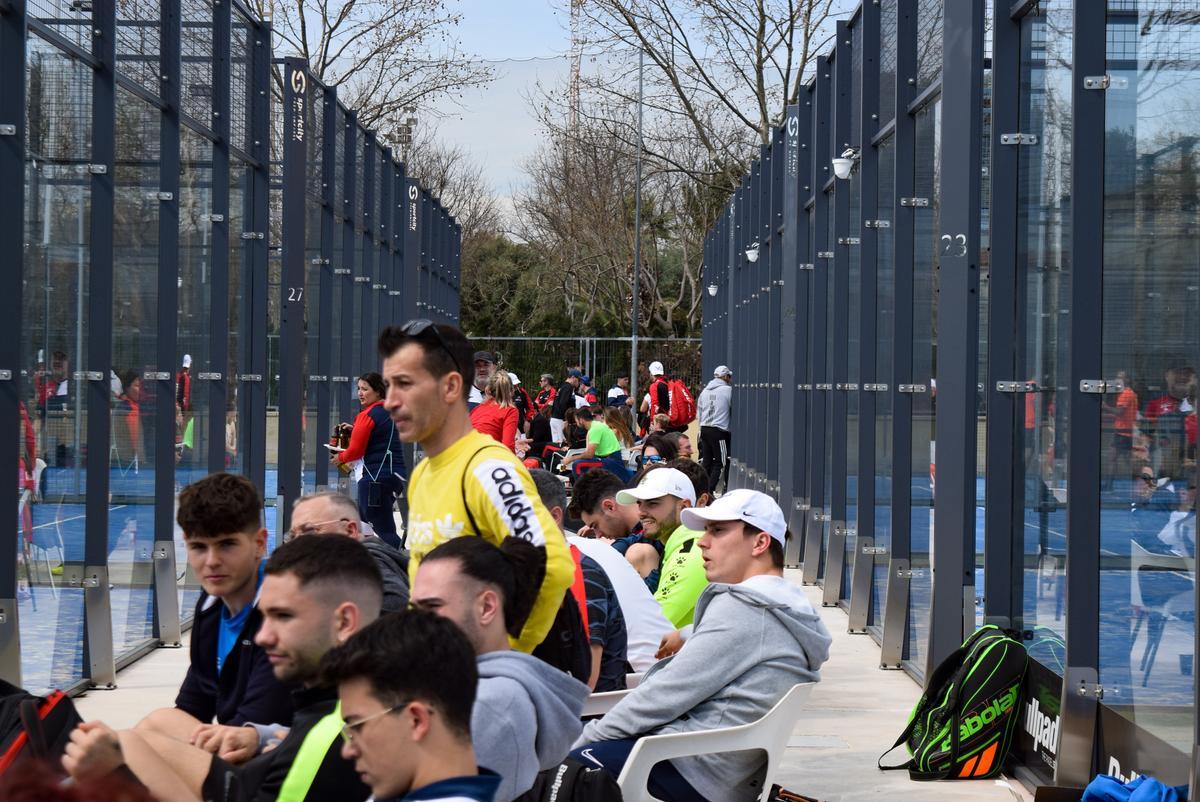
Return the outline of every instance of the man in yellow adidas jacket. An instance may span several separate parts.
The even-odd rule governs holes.
[[[426,456],[412,471],[408,489],[407,545],[411,553],[409,568],[411,581],[423,556],[443,542],[464,535],[477,535],[497,544],[507,536],[520,537],[545,550],[545,571],[534,606],[513,646],[529,653],[545,638],[574,576],[574,562],[524,465],[506,447],[473,429],[467,409],[467,394],[473,380],[473,346],[457,328],[415,319],[399,327],[388,327],[380,334],[379,345],[387,391],[384,405],[392,417],[401,441],[419,444]]]

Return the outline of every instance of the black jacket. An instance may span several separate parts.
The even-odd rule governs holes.
[[[275,800],[306,736],[321,719],[334,711],[338,698],[335,688],[314,687],[297,690],[291,695],[295,710],[293,724],[287,735],[277,747],[253,758],[244,765],[238,774],[245,798],[262,802]],[[304,800],[312,802],[360,802],[372,796],[369,787],[363,784],[352,763],[341,757],[342,739],[337,736],[329,748]]]
[[[252,608],[238,637],[238,642],[228,655],[218,678],[216,660],[222,603],[219,598],[202,593],[197,603],[191,636],[190,665],[175,702],[175,706],[205,723],[213,722],[214,716],[218,723],[235,726],[250,722],[287,724],[292,721],[292,703],[290,691],[274,677],[271,666],[264,651],[253,643],[263,616],[256,606]]]
[[[410,594],[408,575],[409,555],[408,550],[397,550],[378,537],[364,537],[362,543],[374,561],[382,576],[383,586],[382,612],[386,613],[404,611],[408,606]]]
[[[554,401],[551,408],[551,418],[563,420],[568,409],[575,409],[574,394],[574,387],[568,382],[563,382],[559,387]]]

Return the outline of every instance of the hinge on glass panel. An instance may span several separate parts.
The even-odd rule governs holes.
[[[365,284],[370,283],[370,276],[357,276],[353,278],[355,283],[360,283]]]
[[[1033,382],[996,381],[996,391],[1000,393],[1025,393],[1037,391],[1037,384]]]
[[[910,569],[900,568],[896,570],[896,577],[904,579],[905,578],[912,578],[914,575],[914,571]]]
[[[210,221],[215,223],[224,222],[225,218],[223,214],[210,214],[209,217]]]
[[[831,520],[831,515],[820,511],[818,511],[813,514],[813,521],[818,522],[825,523]]]
[[[334,376],[329,379],[333,382],[343,382],[348,383],[351,379],[347,376]]]
[[[803,383],[801,384],[797,384],[797,390],[804,391],[810,391],[814,388],[812,384]]]
[[[13,124],[0,124],[0,136],[16,136],[16,126]]]
[[[1079,696],[1091,696],[1097,700],[1103,700],[1105,691],[1105,687],[1098,683],[1093,683],[1085,681],[1081,681],[1076,689]],[[1115,689],[1111,689],[1115,694]]]
[[[348,268],[333,268],[333,275],[351,275],[352,270]]]
[[[262,374],[243,374],[239,376],[241,382],[262,382],[263,378]]]
[[[924,197],[900,197],[900,205],[903,207],[917,207],[924,208],[929,206],[929,199]]]
[[[1111,84],[1111,78],[1107,75],[1100,75],[1098,76],[1085,76],[1083,80],[1083,85],[1084,89],[1093,90],[1105,90],[1109,88]]]
[[[838,238],[838,245],[858,245],[861,243],[861,239],[858,237],[846,237],[842,238]]]
[[[222,373],[218,372],[201,372],[196,374],[196,378],[200,380],[211,380],[218,381],[222,379]]]
[[[865,555],[873,555],[875,556],[888,554],[888,548],[883,546],[862,546],[861,553]]]
[[[839,536],[844,536],[848,538],[857,538],[857,530],[853,528],[849,528],[835,527],[833,534]]]
[[[811,263],[802,263],[797,266],[797,270],[806,271],[811,271],[815,269],[815,265]]]
[[[74,379],[77,381],[103,381],[106,375],[100,371],[78,371],[73,374]]]
[[[802,511],[806,512],[811,509],[811,505],[808,503],[800,501],[797,501],[794,508],[798,511]]]
[[[399,290],[389,290],[387,295],[394,297],[399,296],[401,295],[401,291]]]
[[[324,382],[328,380],[328,377],[325,375],[309,375],[307,379],[311,382]]]
[[[326,265],[330,263],[330,260],[318,257],[310,260],[310,264],[315,266]]]
[[[157,200],[166,202],[173,200],[173,192],[160,191],[158,192],[153,192],[148,194],[148,199],[153,200]]]
[[[830,251],[821,251],[816,253],[816,257],[820,259],[830,259],[834,258],[834,252]]]
[[[11,381],[13,376],[12,370],[4,369],[0,371],[0,381]]]
[[[829,391],[833,390],[833,385],[828,383],[818,383],[813,385],[814,389],[820,391]]]
[[[1001,134],[1000,143],[1004,145],[1035,145],[1038,141],[1037,135],[1025,133],[1009,133],[1005,134]]]
[[[386,285],[379,283],[372,283],[372,290],[382,290],[386,288]]]
[[[90,174],[99,175],[107,174],[108,170],[106,164],[89,164],[87,169]]]
[[[885,229],[890,229],[890,220],[880,220],[868,220],[864,221],[864,228]]]
[[[172,378],[172,374],[167,371],[147,371],[143,373],[143,381],[167,381]]]
[[[922,384],[901,384],[897,386],[898,392],[908,394],[920,394],[926,392],[926,385]]]
[[[1080,392],[1092,394],[1119,393],[1125,389],[1124,383],[1118,380],[1081,380],[1080,385]]]
[[[244,240],[260,240],[264,239],[264,234],[261,232],[243,232],[240,237]]]
[[[889,388],[889,385],[885,383],[876,383],[872,384],[864,384],[862,389],[872,392],[887,392]]]

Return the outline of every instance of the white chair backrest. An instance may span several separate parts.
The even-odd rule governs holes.
[[[1139,608],[1144,607],[1140,586],[1140,578],[1139,573],[1142,568],[1152,568],[1171,571],[1194,571],[1194,560],[1180,555],[1158,554],[1150,552],[1135,541],[1131,541],[1131,606]]]

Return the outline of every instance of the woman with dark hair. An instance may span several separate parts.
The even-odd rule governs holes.
[[[361,409],[354,422],[349,445],[345,450],[331,455],[331,462],[341,467],[361,460],[361,474],[358,480],[358,504],[360,516],[371,525],[377,536],[395,548],[402,546],[396,527],[393,512],[394,502],[402,487],[402,479],[406,474],[401,448],[401,441],[390,416],[382,404],[386,391],[381,374],[369,371],[358,378],[358,397]]]

